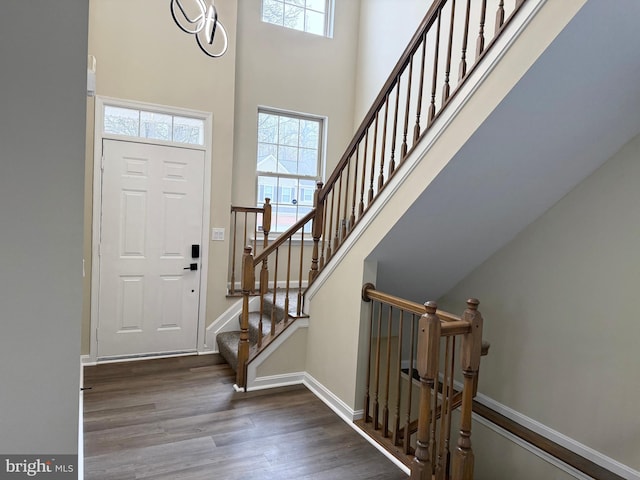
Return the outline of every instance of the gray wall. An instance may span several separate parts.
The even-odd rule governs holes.
[[[82,257],[82,233],[88,0],[3,0],[0,18],[0,326],[0,449],[1,453],[70,454],[77,452]]]

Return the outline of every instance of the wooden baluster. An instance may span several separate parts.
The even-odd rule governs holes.
[[[245,210],[244,215],[244,220],[243,231],[244,229],[243,238],[243,245],[248,245],[248,241],[247,228],[248,222],[247,213]]]
[[[374,304],[368,296],[367,290],[375,288],[373,284],[368,283],[363,286],[362,295],[362,300],[371,303],[369,311],[369,336],[367,350],[367,363],[366,378],[364,404],[364,419],[365,423],[369,423],[370,411],[370,391],[372,354],[373,332],[374,310]]]
[[[396,91],[395,106],[393,126],[392,135],[392,140],[391,155],[389,169],[389,177],[395,172],[396,166],[395,156],[397,139],[398,134],[397,131],[399,108],[400,82],[401,76],[398,76],[396,80]]]
[[[342,222],[341,241],[344,241],[347,231],[347,224],[346,226],[348,215],[349,191],[349,186],[351,163],[351,157],[349,157],[346,168],[345,194],[344,203],[344,209],[343,213]]]
[[[444,355],[445,369],[442,385],[442,396],[440,422],[440,426],[439,430],[440,436],[438,446],[438,454],[435,469],[435,480],[445,480],[446,476],[446,464],[448,460],[447,449],[448,445],[445,445],[445,439],[447,435],[447,425],[446,425],[448,414],[451,408],[451,398],[453,391],[449,389],[449,380],[451,376],[450,362],[451,358],[451,349],[452,337],[445,337],[445,357]]]
[[[327,236],[327,261],[331,260],[332,254],[332,249],[333,223],[335,202],[335,184],[331,186],[331,212],[329,216],[330,217],[329,230]]]
[[[380,163],[380,170],[378,178],[378,192],[381,190],[384,184],[384,174],[385,152],[386,148],[387,126],[388,116],[389,94],[386,95],[385,104],[382,140],[381,152]]]
[[[413,71],[413,55],[412,55],[409,62],[409,68],[407,90],[404,124],[403,133],[403,141],[401,147],[401,160],[405,160],[404,159],[408,150],[407,139],[409,120],[410,102],[411,96],[411,91]]]
[[[341,226],[340,215],[342,195],[342,173],[341,171],[339,178],[338,198],[336,214],[336,227],[334,241],[334,252],[337,251],[340,244],[340,234]]]
[[[484,29],[486,16],[486,12],[487,0],[482,0],[481,15],[480,20],[479,31],[479,35],[477,40],[476,57],[476,62],[482,53],[483,53],[485,44]]]
[[[250,246],[244,248],[242,263],[242,275],[241,284],[243,300],[243,307],[241,317],[241,328],[240,339],[238,345],[238,363],[236,375],[236,382],[238,387],[246,389],[246,364],[248,360],[249,348],[248,327],[249,329],[249,298],[255,282],[252,250]]]
[[[265,198],[265,202],[263,206],[264,211],[263,212],[262,222],[263,238],[263,249],[266,249],[268,246],[268,239],[270,232],[271,228],[272,214],[272,206],[270,202],[270,198]]]
[[[285,290],[284,312],[285,311],[284,323],[287,324],[289,320],[289,314],[288,316],[289,309],[290,299],[289,301],[290,295],[290,286],[291,278],[290,280],[291,270],[291,264],[292,242],[292,237],[290,237],[288,241],[288,249],[287,272]]]
[[[300,256],[298,282],[297,302],[296,311],[297,316],[300,317],[302,311],[303,301],[303,292],[302,288],[304,253],[305,249],[304,247],[305,227],[303,224],[301,232],[301,241]],[[284,313],[288,316],[288,311]]]
[[[376,112],[374,126],[374,134],[373,147],[371,167],[370,182],[370,186],[368,198],[368,205],[370,205],[374,197],[374,183],[375,169],[376,151],[377,145],[378,123],[378,116],[379,112]]]
[[[505,14],[504,5],[504,0],[500,0],[497,12],[496,13],[495,33],[496,37],[498,33],[502,27],[504,23]]]
[[[276,248],[275,252],[274,267],[274,273],[273,290],[272,303],[270,329],[270,334],[272,338],[275,336],[276,320],[275,316],[276,312],[276,308],[275,308],[277,297],[277,292],[278,270],[279,252],[279,248]],[[285,314],[286,317],[286,311]]]
[[[319,267],[321,271],[324,268],[325,262],[325,247],[327,235],[326,231],[327,213],[328,203],[326,200],[326,196],[323,196],[321,203],[323,212],[322,215],[322,230],[321,234],[322,242],[320,250],[320,256]]]
[[[367,162],[368,138],[368,128],[365,135],[365,141],[364,152],[362,173],[361,184],[361,191],[359,209],[359,219],[363,215],[364,211],[364,195],[366,182],[367,168],[366,170]]]
[[[388,402],[389,404],[390,381],[391,357],[391,331],[392,325],[393,307],[390,306],[388,310],[387,329],[386,363],[385,393],[383,412],[383,418],[382,425],[383,435],[385,438],[389,436],[389,409]]]
[[[444,448],[444,466],[443,479],[450,479],[451,459],[450,445],[452,414],[453,408],[449,408],[446,415],[445,436],[443,450]],[[455,357],[456,347],[456,338],[455,336],[451,338],[450,375],[448,389],[451,396],[453,396],[454,388]]]
[[[411,480],[432,480],[432,470],[430,438],[430,425],[435,422],[435,418],[431,418],[431,404],[432,396],[436,395],[434,384],[438,378],[438,364],[441,327],[439,319],[436,314],[437,306],[435,302],[426,302],[426,314],[420,318],[418,330],[418,351],[417,366],[420,377],[420,402],[418,424],[418,432],[415,456],[411,466]]]
[[[258,228],[258,212],[252,212],[253,224],[253,251],[257,253],[257,240],[258,234],[257,236]]]
[[[408,385],[408,393],[406,403],[406,407],[404,431],[404,435],[403,440],[404,440],[403,449],[404,453],[408,455],[410,451],[410,439],[411,435],[410,431],[413,387],[413,375],[414,369],[415,347],[416,319],[416,314],[412,314],[410,340],[409,372],[408,374],[409,378]]]
[[[449,32],[448,45],[446,67],[444,83],[443,90],[443,95],[442,102],[443,106],[448,100],[450,95],[450,74],[452,53],[453,41],[454,26],[455,18],[455,0],[451,0],[451,14]]]
[[[322,235],[324,207],[320,198],[320,194],[323,184],[324,183],[318,181],[316,190],[314,194],[314,209],[315,213],[313,219],[312,227],[313,249],[310,271],[309,272],[309,283],[311,283],[317,276],[319,272],[319,242]]]
[[[437,18],[436,41],[434,55],[433,72],[432,81],[431,100],[428,115],[428,123],[430,124],[433,120],[435,116],[436,109],[435,104],[435,99],[437,88],[438,61],[439,55],[440,36],[441,24],[441,9],[439,9],[437,14]]]
[[[483,319],[477,309],[480,302],[476,299],[468,299],[467,307],[461,319],[470,323],[470,332],[462,335],[461,358],[461,366],[464,378],[459,437],[453,463],[452,480],[465,480],[473,478],[474,462],[474,455],[471,442],[471,431],[473,392],[475,378],[478,374],[482,347],[482,337]]]
[[[230,288],[229,290],[231,295],[235,294],[235,280],[236,258],[237,234],[237,212],[233,210],[233,229],[232,252],[232,267],[230,283]]]
[[[432,360],[434,364],[432,368],[436,374],[434,380],[434,385],[432,389],[432,406],[431,421],[429,427],[430,438],[429,443],[430,447],[429,450],[431,462],[431,475],[435,474],[437,454],[437,446],[436,432],[438,413],[438,402],[439,380],[439,365],[440,357],[439,355]],[[441,338],[438,341],[438,349],[440,348]]]
[[[403,336],[404,316],[405,311],[400,309],[398,337],[398,345],[396,361],[397,366],[396,371],[396,401],[394,407],[393,445],[398,445],[399,443],[400,417],[401,391],[401,381]],[[411,377],[409,377],[409,384],[411,384]]]
[[[355,225],[356,218],[355,213],[356,201],[357,195],[358,177],[359,155],[359,142],[356,147],[355,154],[354,177],[353,191],[352,198],[351,215],[349,221],[349,231],[351,231]]]
[[[421,41],[422,45],[420,76],[418,98],[417,102],[416,123],[414,127],[413,144],[416,144],[420,136],[421,131],[420,120],[422,105],[423,92],[425,73],[426,47],[426,32],[423,36]]]
[[[377,336],[376,345],[375,370],[374,374],[375,378],[375,385],[373,407],[373,426],[376,431],[379,427],[379,398],[380,376],[380,366],[381,344],[381,340],[382,308],[382,304],[378,302]]]
[[[471,0],[467,0],[466,10],[465,15],[465,23],[463,36],[461,60],[459,70],[459,78],[460,82],[466,75],[467,71],[467,65],[466,58],[468,41],[469,25],[470,18]]]

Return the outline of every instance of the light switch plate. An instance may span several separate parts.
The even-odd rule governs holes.
[[[214,228],[216,227],[212,228],[212,235],[211,237],[212,241],[224,241],[225,235],[225,229],[223,228]]]

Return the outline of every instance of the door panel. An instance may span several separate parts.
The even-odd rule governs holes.
[[[200,259],[191,259],[191,244],[201,244],[202,233],[204,163],[204,151],[112,140],[103,140],[104,165],[102,177],[102,208],[101,217],[98,357],[192,351],[196,349],[200,287]],[[192,263],[198,263],[198,270],[184,269]]]

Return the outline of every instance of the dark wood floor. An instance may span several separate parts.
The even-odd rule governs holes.
[[[346,480],[353,479],[406,480],[407,476],[334,414],[331,410],[303,386],[244,394],[233,392],[234,374],[225,363],[217,363],[217,357],[209,355],[85,367],[85,387],[91,387],[84,394],[85,480],[120,480],[139,479],[160,480],[309,479]]]

